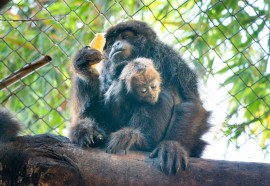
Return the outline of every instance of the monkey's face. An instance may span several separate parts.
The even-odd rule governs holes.
[[[120,33],[115,37],[110,39],[106,42],[105,49],[105,56],[113,61],[121,61],[125,59],[128,59],[132,52],[132,47],[129,41],[129,40],[134,39],[132,38],[136,35],[133,32],[129,31],[125,31],[121,33]]]
[[[147,103],[154,104],[158,101],[159,94],[161,90],[160,89],[161,82],[159,73],[153,68],[146,68],[145,71],[141,72],[136,72],[131,78],[130,85],[131,89],[130,92],[138,101]]]
[[[153,40],[156,36],[153,30],[149,28],[146,24],[138,21],[132,21],[128,22],[121,23],[114,27],[108,30],[105,36],[106,38],[106,43],[104,49],[104,58],[114,63],[118,63],[124,60],[130,60],[139,57],[146,57],[146,49],[149,45],[149,41]]]
[[[127,30],[125,31],[119,33],[119,34],[112,38],[109,38],[106,42],[106,44],[104,49],[105,57],[106,58],[116,63],[132,58],[132,55],[135,54],[136,47],[134,47],[134,44],[139,41],[137,41],[137,36],[134,32]]]

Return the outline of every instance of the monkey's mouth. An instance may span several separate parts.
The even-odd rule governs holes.
[[[157,103],[158,101],[159,100],[155,97],[156,98],[148,98],[148,101],[146,101],[153,105]]]
[[[109,54],[109,58],[112,58],[122,53],[123,53],[124,49],[120,48],[122,49],[119,49],[111,51],[110,56]]]

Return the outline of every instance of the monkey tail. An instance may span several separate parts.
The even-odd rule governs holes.
[[[1,109],[0,110],[0,144],[3,143],[13,140],[14,140],[17,135],[20,131],[21,130],[21,126],[20,122],[15,119],[8,111]]]

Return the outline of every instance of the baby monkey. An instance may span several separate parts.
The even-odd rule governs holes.
[[[161,78],[159,73],[154,66],[152,60],[145,58],[138,58],[134,60],[121,63],[116,65],[114,71],[118,71],[119,76],[118,81],[114,81],[108,90],[105,94],[105,107],[112,117],[109,121],[113,121],[114,125],[118,125],[119,130],[111,134],[107,150],[107,152],[115,153],[119,150],[127,150],[132,147],[135,147],[142,150],[152,149],[154,144],[156,144],[160,141],[169,122],[174,104],[172,96],[166,91],[161,91]],[[155,130],[150,128],[155,127]]]
[[[159,94],[161,90],[160,88],[161,84],[161,79],[160,75],[156,70],[154,66],[152,61],[149,59],[143,58],[139,58],[134,61],[135,62],[129,63],[124,67],[124,68],[120,76],[120,81],[124,81],[125,83],[127,94],[129,94],[131,98],[132,97],[137,101],[142,103],[146,103],[155,104],[158,100]]]
[[[128,113],[132,112],[135,108],[150,105],[154,105],[158,102],[161,89],[161,78],[159,72],[155,68],[152,60],[145,58],[138,58],[132,61],[125,61],[115,66],[113,71],[117,74],[119,79],[114,81],[105,94],[105,106],[108,111],[113,111],[112,115],[113,119],[122,118]],[[121,119],[123,121],[127,122],[125,119]],[[124,127],[127,123],[123,123]]]
[[[162,154],[160,158],[162,170],[163,165],[167,163],[168,171],[178,172],[182,164],[186,165],[188,156],[186,150],[182,147],[178,141],[172,140],[168,134],[168,130],[178,122],[175,109],[179,107],[181,100],[177,99],[177,91],[170,87],[162,87],[161,78],[159,73],[155,68],[152,61],[146,58],[138,58],[133,61],[129,61],[118,65],[115,70],[118,71],[119,76],[118,81],[114,81],[108,90],[105,94],[105,107],[110,114],[113,125],[118,125],[118,130],[112,133],[111,133],[106,152],[116,153],[120,150],[125,150],[134,149],[148,151],[153,151],[151,157],[155,157],[157,153],[165,144],[165,149],[160,151],[160,153],[173,153],[169,155]],[[167,152],[167,147],[174,147]]]

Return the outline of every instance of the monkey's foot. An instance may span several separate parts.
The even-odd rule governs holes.
[[[162,141],[152,152],[150,155],[150,158],[158,157],[161,171],[164,172],[169,175],[173,173],[174,174],[180,173],[180,169],[184,170],[187,168],[188,160],[188,156],[186,150],[181,146],[179,142],[175,141]]]
[[[86,118],[78,121],[76,126],[71,129],[71,140],[76,144],[77,144],[82,147],[92,147],[101,146],[102,142],[104,142],[106,135],[104,131],[98,127],[96,123],[88,118]]]
[[[111,134],[109,143],[108,144],[106,151],[108,153],[116,153],[120,150],[124,150],[126,151],[128,150],[135,145],[139,145],[143,143],[143,138],[141,132],[137,129],[128,128],[124,128],[120,130]]]

